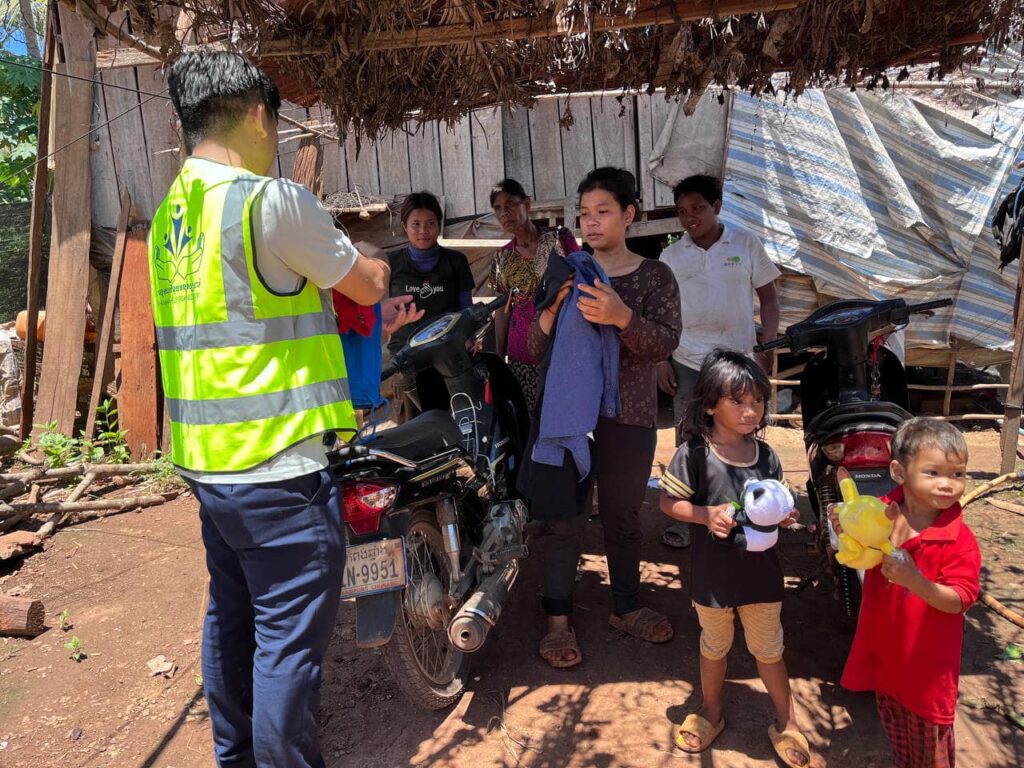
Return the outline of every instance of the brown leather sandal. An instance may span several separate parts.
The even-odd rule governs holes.
[[[647,642],[658,644],[669,642],[674,636],[674,631],[669,623],[667,617],[651,609],[645,607],[621,616],[613,613],[609,615],[609,623],[614,629]],[[669,630],[667,635],[658,634],[658,627],[668,623]]]
[[[563,669],[573,667],[581,663],[583,658],[573,629],[567,630],[558,630],[550,632],[540,641],[540,655],[552,668]],[[560,658],[557,654],[566,651],[572,651],[576,656],[571,659]]]

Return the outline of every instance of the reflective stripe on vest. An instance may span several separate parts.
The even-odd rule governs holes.
[[[258,466],[290,446],[328,430],[355,431],[344,360],[329,291],[321,291],[305,279],[293,294],[271,292],[256,270],[250,217],[253,205],[270,179],[199,161],[187,162],[155,215],[149,243],[153,308],[162,374],[171,425],[173,463],[188,470],[204,472],[238,472]]]

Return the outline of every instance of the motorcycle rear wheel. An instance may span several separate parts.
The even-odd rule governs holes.
[[[396,684],[409,701],[419,707],[430,710],[444,709],[458,701],[464,692],[469,668],[469,656],[456,649],[448,638],[446,628],[433,629],[407,607],[408,590],[415,588],[431,577],[438,579],[446,594],[454,575],[443,545],[442,536],[434,510],[417,510],[411,517],[406,540],[409,572],[409,583],[402,601],[393,636],[383,650],[386,664]]]

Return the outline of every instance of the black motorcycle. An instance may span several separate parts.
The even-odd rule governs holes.
[[[515,481],[528,431],[527,405],[517,382],[498,355],[472,351],[489,326],[493,312],[504,306],[507,296],[430,320],[417,329],[382,374],[383,380],[398,372],[417,376],[422,414],[400,426],[383,431],[365,444],[347,445],[330,455],[331,469],[342,489],[349,538],[342,596],[356,599],[356,639],[358,647],[383,647],[386,662],[399,688],[418,706],[440,710],[458,700],[465,688],[470,654],[480,648],[497,620],[527,549],[524,542],[526,508],[515,492]]]
[[[909,418],[907,381],[903,364],[883,343],[885,336],[907,325],[911,315],[952,305],[950,298],[909,306],[902,298],[882,301],[848,300],[835,302],[818,309],[803,321],[789,327],[781,338],[754,348],[756,352],[784,348],[797,355],[814,350],[799,378],[802,421],[809,468],[807,490],[818,525],[817,544],[825,566],[831,573],[848,617],[856,618],[863,576],[834,560],[838,542],[825,513],[829,504],[840,501],[836,473],[839,467],[847,468],[862,494],[883,496],[895,486],[889,473],[891,439],[899,424]]]

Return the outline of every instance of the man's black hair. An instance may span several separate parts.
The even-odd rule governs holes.
[[[673,203],[678,204],[679,198],[686,194],[695,193],[701,195],[711,206],[722,200],[722,184],[718,178],[710,175],[699,174],[690,176],[677,183],[673,189]]]
[[[267,75],[242,55],[229,52],[200,51],[182,54],[172,65],[168,80],[171,100],[181,122],[186,145],[189,152],[202,140],[212,134],[229,130],[239,122],[252,104],[263,103],[271,118],[277,120],[281,102],[278,89]]]

